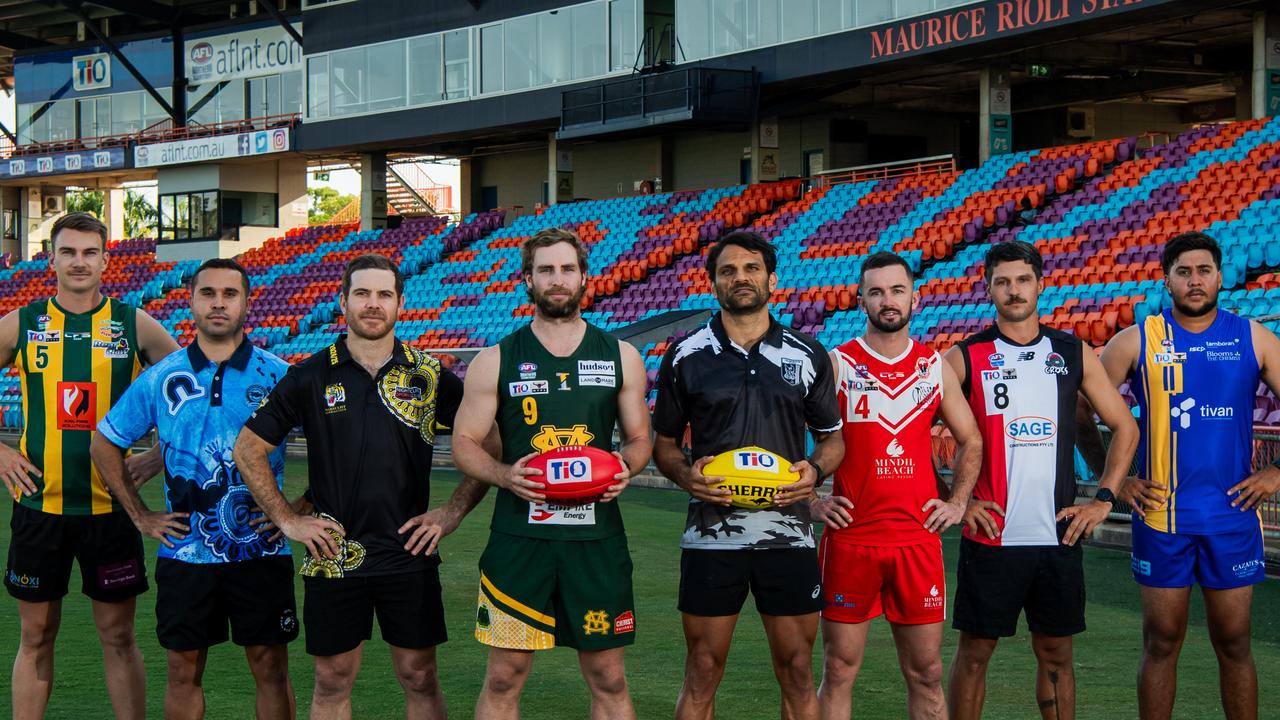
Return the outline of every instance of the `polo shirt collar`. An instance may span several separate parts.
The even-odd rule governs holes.
[[[746,352],[729,338],[725,329],[722,317],[722,311],[714,313],[710,321],[710,327],[721,348],[732,348],[741,352]],[[780,349],[783,345],[783,327],[770,313],[770,325],[760,342]]]
[[[335,366],[354,361],[347,346],[348,333],[341,333],[330,349],[330,365]],[[397,337],[395,343],[390,362],[396,364],[407,366],[411,366],[415,364],[408,354],[407,345]]]
[[[246,336],[242,338],[241,342],[226,363],[238,371],[247,370],[253,350],[252,344]],[[190,364],[194,371],[199,372],[213,364],[201,349],[197,338],[187,347],[187,351]]]

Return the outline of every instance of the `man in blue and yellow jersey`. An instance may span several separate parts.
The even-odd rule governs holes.
[[[88,214],[70,213],[53,224],[50,266],[57,278],[57,295],[13,311],[0,319],[0,367],[15,361],[21,380],[24,426],[18,450],[0,444],[0,478],[15,500],[4,585],[18,601],[22,635],[10,682],[15,717],[42,717],[53,685],[54,644],[61,620],[61,599],[68,591],[73,559],[80,564],[83,593],[91,598],[95,623],[102,646],[108,691],[117,717],[142,717],[145,710],[143,665],[134,638],[135,597],[147,589],[141,537],[91,464],[90,443],[93,430],[141,370],[179,348],[161,325],[142,311],[101,293],[102,275],[108,263],[106,226]],[[150,477],[159,471],[158,455],[149,452],[147,460],[130,467],[135,479]]]
[[[1130,378],[1141,412],[1140,477],[1127,480],[1118,497],[1134,507],[1132,569],[1141,589],[1144,623],[1144,651],[1138,675],[1139,710],[1143,720],[1170,718],[1176,693],[1177,661],[1187,626],[1191,586],[1199,583],[1204,596],[1209,634],[1219,661],[1221,698],[1228,720],[1257,719],[1257,675],[1250,648],[1251,586],[1264,580],[1263,535],[1257,505],[1280,489],[1280,467],[1253,472],[1252,412],[1259,379],[1280,393],[1280,340],[1260,324],[1216,308],[1222,283],[1221,252],[1215,240],[1201,233],[1187,233],[1170,239],[1163,252],[1162,265],[1173,306],[1116,335],[1101,356],[1111,380],[1118,385]]]

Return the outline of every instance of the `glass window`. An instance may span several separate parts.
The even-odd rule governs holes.
[[[175,204],[175,195],[161,195],[159,198],[159,212],[158,235],[160,240],[172,240],[176,239],[175,223],[176,219]]]
[[[218,191],[191,193],[189,201],[190,211],[190,238],[195,239],[216,238],[220,237],[220,232],[218,212]]]
[[[712,54],[722,54],[740,51],[748,47],[747,36],[748,0],[713,0],[711,7],[712,16],[711,20]]]
[[[556,83],[571,80],[571,48],[572,40],[570,33],[569,13],[562,10],[543,13],[538,16],[539,29],[540,67],[544,83]]]
[[[929,12],[933,10],[933,0],[897,0],[895,18],[902,18],[921,14]]]
[[[227,82],[218,93],[218,103],[219,122],[225,123],[242,120],[247,117],[245,103],[245,81],[241,79],[236,79]]]
[[[274,227],[278,224],[278,195],[274,193],[252,192],[222,191],[223,210],[222,215],[224,226],[233,227],[244,225]]]
[[[537,22],[535,17],[527,16],[508,20],[504,24],[504,67],[505,89],[510,90],[524,89],[538,84]]]
[[[109,134],[118,135],[136,133],[144,129],[142,101],[142,96],[147,94],[143,91],[117,94],[108,109],[111,119]]]
[[[76,136],[76,101],[72,99],[55,101],[49,112],[49,142],[61,142],[73,140]]]
[[[464,29],[447,32],[443,34],[445,93],[446,99],[456,99],[470,96],[469,76],[470,53],[469,40],[469,31]]]
[[[826,33],[847,27],[843,14],[844,6],[847,0],[818,0],[818,16],[817,27],[820,32]]]
[[[101,96],[93,98],[79,99],[79,138],[94,138],[114,134],[111,117],[112,107],[112,96]],[[122,103],[128,102],[130,93],[116,95],[117,102]],[[132,132],[127,130],[120,132]]]
[[[781,24],[780,11],[780,0],[758,0],[758,29],[754,36],[756,40],[755,46],[766,46],[780,43],[780,36],[779,29]]]
[[[329,116],[329,89],[328,68],[329,64],[327,55],[307,59],[307,83],[308,117],[321,118]]]
[[[365,81],[365,70],[366,48],[360,47],[338,51],[330,53],[331,71],[331,115],[336,116],[362,112],[367,108]]]
[[[682,48],[684,55],[676,60],[694,60],[706,57],[710,54],[709,49],[710,28],[709,21],[710,0],[682,0],[676,3],[676,31],[679,42],[678,54]]]
[[[486,93],[497,92],[503,90],[503,28],[501,23],[480,28],[479,38],[480,44],[480,93]]]
[[[150,127],[162,121],[169,119],[169,113],[148,93],[143,93],[143,129]],[[168,87],[157,89],[158,94],[165,99],[166,103],[172,103],[172,90]]]
[[[596,2],[571,8],[571,18],[574,59],[573,78],[588,78],[605,74],[606,60],[606,40],[607,36],[606,9],[603,3]]]
[[[37,141],[33,137],[33,123],[31,116],[39,106],[35,104],[22,104],[17,106],[16,120],[17,126],[16,133],[19,144],[25,144]]]
[[[811,37],[816,34],[815,23],[816,15],[815,0],[781,0],[783,41],[787,42]]]
[[[302,71],[293,71],[280,74],[281,95],[280,104],[277,110],[270,114],[299,114],[303,113],[302,100]]]
[[[629,70],[635,66],[637,59],[637,41],[636,0],[613,0],[609,3],[610,23],[610,70]],[[508,22],[508,34],[512,23]],[[507,46],[510,47],[510,39]]]
[[[893,19],[893,0],[857,0],[857,26],[860,27],[885,22]]]
[[[395,41],[367,47],[367,62],[368,110],[374,110],[403,107],[405,103],[405,41]]]
[[[440,35],[432,35],[408,40],[409,74],[409,104],[414,105],[438,102],[443,98],[441,80],[442,64]]]

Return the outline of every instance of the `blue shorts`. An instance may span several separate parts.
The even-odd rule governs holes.
[[[1170,533],[1153,530],[1136,517],[1132,526],[1132,570],[1136,582],[1143,586],[1162,588],[1183,588],[1198,583],[1203,588],[1221,590],[1242,587],[1262,582],[1265,578],[1264,542],[1260,523],[1251,523],[1249,527],[1225,533],[1209,535],[1199,534]]]

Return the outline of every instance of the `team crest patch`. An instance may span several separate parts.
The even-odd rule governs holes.
[[[1059,354],[1055,352],[1051,352],[1045,359],[1045,374],[1068,375],[1068,369],[1064,358]]]
[[[536,363],[527,362],[523,362],[518,365],[519,379],[526,380],[534,379],[536,376],[538,367]]]
[[[345,388],[340,382],[326,386],[325,391],[325,397],[326,413],[329,414],[345,411]]]
[[[608,614],[602,610],[587,611],[584,616],[584,622],[583,627],[585,635],[599,634],[604,635],[608,635],[611,628]]]
[[[169,415],[174,417],[187,402],[204,397],[205,391],[193,374],[185,371],[177,371],[167,376],[162,384],[162,389]]]
[[[921,378],[925,378],[929,375],[930,363],[928,358],[918,358],[916,368],[917,375]]]
[[[800,384],[802,367],[799,361],[791,359],[782,359],[781,364],[781,374],[783,379],[790,385],[797,386]]]

